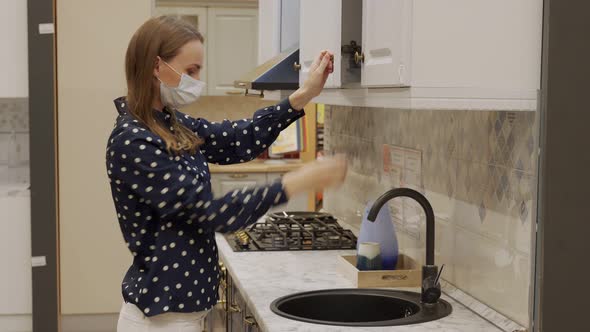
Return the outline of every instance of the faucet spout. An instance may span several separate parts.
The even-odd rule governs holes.
[[[368,214],[367,219],[372,222],[374,222],[381,208],[390,200],[400,196],[412,198],[421,205],[426,215],[426,263],[422,269],[422,302],[430,304],[438,302],[441,293],[438,281],[438,267],[434,264],[435,226],[435,218],[433,209],[426,197],[417,191],[407,188],[396,188],[386,192],[375,201]]]
[[[368,214],[368,220],[374,222],[381,208],[390,200],[402,196],[411,198],[418,202],[424,210],[426,215],[426,265],[434,265],[435,226],[435,220],[433,208],[424,195],[412,189],[406,188],[396,188],[386,192],[375,201]]]

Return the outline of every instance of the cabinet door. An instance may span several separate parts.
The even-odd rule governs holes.
[[[212,175],[211,184],[215,197],[218,197],[236,189],[241,189],[245,187],[252,187],[266,183],[266,175],[263,173],[216,173]]]
[[[337,88],[341,86],[341,57],[340,53],[341,43],[342,11],[342,0],[300,0],[300,62],[301,66],[300,77],[300,86],[305,81],[309,73],[309,68],[322,49],[330,49],[334,54],[334,72],[328,79],[325,86],[327,88]]]
[[[235,81],[257,65],[258,41],[258,9],[236,8],[209,8],[208,13],[208,26],[206,39],[207,51],[207,63],[209,67],[208,90],[209,95],[215,95],[238,94],[243,92],[233,87]]]
[[[364,54],[364,63],[362,67],[361,84],[368,87],[404,86],[409,86],[411,81],[410,71],[411,43],[412,0],[363,0],[362,41],[362,50]]]
[[[207,38],[207,8],[191,7],[173,7],[157,6],[154,12],[156,16],[165,15],[176,16],[190,23],[197,28],[197,30]],[[207,82],[208,75],[207,74],[208,69],[207,56],[205,56],[203,69],[201,71],[201,75],[200,79],[205,82]],[[208,47],[207,40],[204,46],[205,54],[207,54]],[[206,96],[206,90],[202,93]]]

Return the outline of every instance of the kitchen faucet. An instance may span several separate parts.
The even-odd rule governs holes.
[[[426,215],[426,262],[422,269],[421,302],[425,304],[433,304],[437,303],[441,295],[441,290],[439,280],[440,275],[438,272],[438,268],[434,263],[435,227],[435,218],[433,209],[431,205],[424,195],[414,190],[407,188],[396,188],[386,192],[375,201],[369,212],[367,219],[372,222],[374,222],[381,208],[391,199],[402,196],[411,198],[418,202],[424,210]]]

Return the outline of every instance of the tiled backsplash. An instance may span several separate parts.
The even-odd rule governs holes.
[[[29,123],[28,98],[0,98],[0,165],[20,166],[28,164],[29,156]]]
[[[383,170],[383,148],[407,150],[420,160],[411,172],[411,185],[425,193],[432,204],[437,217],[436,230],[436,259],[438,265],[446,264],[443,276],[448,281],[524,326],[528,326],[532,234],[531,229],[536,203],[537,124],[535,112],[464,111],[416,110],[326,106],[325,141],[327,152],[345,152],[349,159],[349,177],[340,189],[325,193],[324,207],[355,228],[360,228],[361,214],[367,201],[373,200],[387,190],[400,185],[399,181]],[[417,220],[416,205],[406,200],[389,203],[394,215],[401,250],[422,261],[424,256],[424,223]]]

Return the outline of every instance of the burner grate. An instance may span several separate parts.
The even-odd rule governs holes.
[[[352,232],[341,227],[333,216],[323,213],[297,212],[282,212],[270,214],[264,221],[249,226],[245,230],[234,235],[225,235],[235,251],[270,251],[299,250],[319,250],[356,249],[356,238]]]

